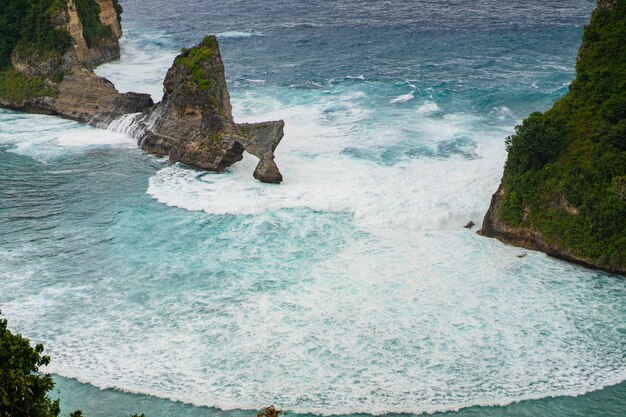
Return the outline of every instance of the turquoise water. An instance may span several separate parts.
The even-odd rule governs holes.
[[[67,412],[79,409],[85,410],[88,415],[96,417],[125,416],[131,413],[142,412],[151,417],[169,417],[173,415],[184,417],[247,417],[256,415],[257,410],[244,410],[222,411],[214,408],[189,406],[185,404],[142,395],[130,395],[109,389],[103,391],[88,385],[59,377],[54,380],[62,393],[61,399]],[[622,417],[626,408],[626,383],[617,385],[578,397],[560,397],[521,402],[504,407],[470,407],[457,412],[433,413],[435,417],[445,416],[456,417],[528,417],[551,416],[586,417]],[[368,414],[354,414],[355,417],[364,417]],[[403,414],[392,414],[398,417]]]
[[[469,6],[460,1],[295,3],[181,1],[173,11],[167,1],[125,1],[123,60],[97,69],[124,90],[146,91],[160,98],[162,78],[180,47],[195,43],[207,32],[218,33],[237,121],[286,119],[286,135],[276,155],[286,181],[278,187],[253,180],[255,161],[250,155],[223,174],[202,173],[144,154],[124,132],[105,131],[54,118],[0,111],[0,303],[13,328],[47,347],[66,413],[78,407],[91,416],[144,412],[150,417],[175,414],[244,414],[273,403],[294,413],[344,414],[459,411],[451,415],[623,416],[626,372],[626,280],[531,253],[484,238],[461,227],[470,220],[479,223],[498,184],[505,158],[504,139],[528,112],[547,108],[567,91],[582,29],[594,4],[590,1],[525,2],[479,1]]]

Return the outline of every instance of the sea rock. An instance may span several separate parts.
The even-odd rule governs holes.
[[[475,223],[473,221],[469,221],[464,227],[464,228],[471,229],[475,226]]]
[[[276,121],[235,125],[225,77],[225,71],[216,36],[208,36],[196,47],[184,51],[175,60],[164,81],[164,98],[156,106],[149,95],[136,93],[120,93],[110,81],[95,74],[92,68],[102,63],[118,59],[120,50],[118,39],[122,32],[114,0],[90,0],[100,6],[99,23],[110,27],[112,36],[98,38],[89,45],[84,36],[83,27],[75,0],[67,0],[67,7],[51,18],[58,29],[65,30],[73,39],[72,45],[62,54],[47,56],[13,54],[11,63],[16,71],[44,83],[46,89],[43,96],[8,99],[0,97],[0,106],[28,112],[56,115],[106,128],[110,125],[123,126],[121,130],[137,138],[139,146],[146,151],[159,156],[168,156],[172,162],[180,162],[194,168],[219,172],[243,158],[244,149],[260,159],[253,176],[266,183],[280,183],[283,179],[274,159],[274,151],[284,135],[284,121]]]
[[[189,166],[207,170],[222,171],[228,166],[242,159],[243,147],[238,143],[224,73],[224,68],[215,37],[207,37],[196,47],[185,51],[176,58],[173,66],[169,69],[164,82],[164,99],[136,120],[144,127],[137,132],[140,148],[160,156],[168,155],[173,162],[181,162]]]
[[[238,132],[240,132],[240,142],[246,151],[259,158],[259,162],[253,174],[255,178],[263,182],[279,184],[283,180],[282,176],[274,160],[274,152],[284,135],[284,121],[275,121],[256,123],[245,123],[236,125]]]
[[[283,179],[274,160],[274,152],[283,135],[284,121],[278,121],[236,125],[233,120],[231,104],[226,82],[224,67],[216,36],[207,36],[194,48],[185,50],[175,60],[164,81],[164,96],[162,101],[137,117],[129,133],[137,137],[140,148],[159,156],[168,155],[172,162],[181,162],[191,167],[219,172],[243,158],[244,150],[258,157],[260,161],[254,173],[255,178],[267,183],[280,183]]]

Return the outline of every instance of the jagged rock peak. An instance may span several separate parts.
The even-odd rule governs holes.
[[[216,132],[230,127],[233,123],[231,103],[226,83],[224,65],[220,53],[216,36],[207,36],[196,47],[184,50],[174,61],[174,65],[169,69],[164,82],[164,101],[171,105],[183,116],[202,116],[204,123],[204,127]]]

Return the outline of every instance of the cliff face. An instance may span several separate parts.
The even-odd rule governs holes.
[[[43,20],[51,36],[58,37],[57,47],[52,50],[38,49],[36,40],[22,45],[18,43],[9,51],[3,53],[10,56],[9,62],[0,63],[0,106],[28,112],[50,114],[85,122],[104,128],[126,115],[127,133],[137,138],[139,146],[146,151],[161,156],[168,155],[172,162],[180,162],[199,169],[219,171],[242,159],[244,150],[258,157],[260,161],[254,173],[255,178],[267,183],[280,183],[283,179],[274,160],[274,151],[283,136],[284,122],[278,121],[237,125],[233,120],[230,99],[226,83],[224,67],[216,38],[209,35],[197,46],[180,54],[168,72],[164,84],[164,99],[155,106],[148,94],[128,93],[120,94],[111,82],[95,74],[91,68],[119,57],[119,38],[121,31],[117,0],[45,0],[49,6],[44,16],[50,15],[49,21]],[[15,26],[13,35],[23,33]],[[23,0],[6,0],[19,3]]]
[[[69,31],[72,37],[77,58],[80,63],[86,67],[92,69],[102,64],[120,59],[120,48],[118,40],[122,34],[121,26],[112,0],[90,0],[97,4],[100,11],[97,16],[98,22],[105,27],[110,28],[110,33],[105,36],[99,36],[94,39],[93,44],[89,45],[85,36],[85,29],[80,16],[75,0],[67,0],[67,17],[64,16],[65,24]]]
[[[241,159],[244,150],[258,157],[260,161],[253,175],[263,182],[280,183],[283,179],[274,161],[274,151],[283,136],[284,122],[280,121],[236,125],[233,119],[229,94],[227,88],[222,60],[217,40],[214,36],[207,36],[198,46],[185,51],[175,59],[174,64],[167,73],[164,83],[164,98],[160,103],[136,117],[129,132],[137,138],[142,149],[160,156],[168,155],[173,162],[180,162],[192,167],[206,170],[221,171]]]
[[[40,51],[30,45],[23,48],[16,47],[11,54],[9,68],[4,70],[4,82],[16,84],[14,90],[26,93],[20,94],[0,94],[0,105],[7,108],[35,113],[51,114],[89,123],[100,123],[105,120],[111,120],[124,114],[141,111],[154,104],[148,95],[132,93],[120,94],[111,82],[95,74],[91,68],[120,58],[120,48],[118,40],[122,33],[115,0],[86,0],[79,4],[74,0],[58,0],[46,13],[52,15],[49,30],[51,34],[56,32],[67,35],[68,40],[53,51]],[[41,88],[32,92],[28,87],[34,84],[40,84]],[[5,74],[12,74],[10,78]]]
[[[118,14],[119,5],[117,8],[113,0],[96,0],[99,6],[100,10],[99,19],[103,25],[111,27],[113,35],[118,40],[122,35],[121,18]]]
[[[559,258],[591,267],[626,275],[626,0],[599,0],[590,23],[585,29],[576,67],[577,75],[570,88],[570,92],[545,113],[534,113],[516,128],[516,134],[507,139],[508,156],[501,184],[493,197],[479,234],[497,238],[504,242],[530,249],[542,251]]]

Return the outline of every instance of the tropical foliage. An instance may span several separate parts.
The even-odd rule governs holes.
[[[70,45],[70,35],[64,30],[54,27],[53,18],[66,8],[66,3],[61,0],[2,0],[0,7],[0,68],[10,66],[10,57],[14,50],[24,53],[53,54],[62,55]]]
[[[616,0],[612,8],[597,7],[590,22],[585,28],[577,66],[577,76],[570,88],[570,92],[545,113],[533,113],[516,129],[516,133],[507,139],[508,158],[504,175],[505,196],[501,208],[502,220],[512,225],[530,227],[541,232],[546,240],[609,269],[626,264],[626,0]]]
[[[52,401],[48,395],[49,391],[53,389],[54,383],[50,374],[40,374],[40,368],[49,364],[51,358],[42,354],[44,349],[40,343],[33,348],[29,341],[20,335],[15,335],[8,330],[6,319],[0,319],[0,417],[58,417],[60,409],[58,400]]]

